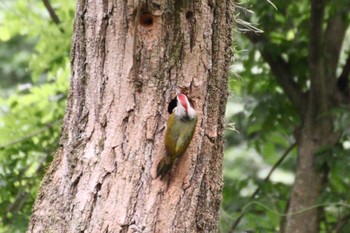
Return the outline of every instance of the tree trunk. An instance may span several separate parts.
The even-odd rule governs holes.
[[[301,132],[298,142],[299,146],[298,151],[298,159],[295,180],[289,205],[288,214],[286,220],[286,226],[285,233],[318,233],[320,224],[320,214],[321,208],[317,206],[318,202],[317,201],[323,189],[326,185],[325,180],[326,182],[327,171],[322,169],[321,162],[317,162],[318,158],[317,155],[324,147],[332,144],[331,139],[336,138],[331,128],[326,125],[313,126],[311,129],[309,123]]]
[[[298,158],[293,188],[287,206],[287,216],[283,217],[280,226],[280,233],[318,233],[320,226],[320,214],[324,206],[320,207],[320,200],[323,190],[327,185],[328,166],[324,158],[320,158],[320,152],[324,151],[340,142],[340,132],[345,129],[334,132],[333,125],[335,121],[335,115],[333,110],[340,106],[349,105],[349,87],[350,57],[347,58],[340,76],[336,76],[340,67],[339,61],[346,32],[349,26],[347,4],[332,4],[328,1],[322,0],[311,0],[310,10],[309,25],[307,40],[308,44],[308,69],[304,71],[302,77],[299,68],[303,69],[299,62],[304,60],[294,56],[291,49],[286,49],[287,44],[279,43],[274,41],[272,32],[281,30],[268,26],[264,29],[267,33],[260,34],[253,32],[244,33],[252,43],[257,44],[263,58],[268,63],[276,81],[299,113],[301,124],[296,137],[298,148]],[[260,8],[261,18],[270,22],[270,14]],[[281,4],[280,12],[287,12],[291,5]],[[304,74],[309,75],[307,81],[303,84]],[[304,28],[296,34],[303,35]],[[288,45],[298,44],[297,40]],[[303,90],[308,86],[308,90]]]
[[[339,137],[333,130],[333,119],[330,112],[335,103],[331,103],[331,95],[336,88],[335,83],[336,83],[335,70],[338,62],[337,53],[329,53],[327,58],[324,53],[327,48],[323,41],[324,32],[323,28],[325,5],[325,0],[311,0],[311,9],[309,31],[308,61],[310,76],[310,91],[308,96],[306,112],[299,113],[303,119],[301,132],[297,139],[298,141],[298,160],[295,179],[291,196],[286,224],[286,233],[319,233],[321,208],[317,206],[317,201],[322,191],[326,184],[327,169],[322,169],[320,158],[318,156],[319,152],[327,147],[333,146],[338,141]],[[329,72],[326,64],[332,64],[333,71]],[[339,44],[336,47],[340,50]],[[336,40],[337,44],[341,43]]]
[[[216,232],[218,224],[222,185],[223,131],[224,115],[227,96],[227,83],[231,52],[232,2],[228,0],[191,0],[147,1],[141,5],[136,1],[90,1],[78,0],[77,5],[72,52],[72,76],[60,147],[44,179],[31,216],[28,232]],[[199,117],[195,134],[189,148],[172,171],[168,182],[155,178],[157,163],[165,154],[164,143],[165,123],[168,117],[167,105],[175,95],[177,87],[188,87]]]

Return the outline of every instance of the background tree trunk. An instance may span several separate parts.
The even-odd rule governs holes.
[[[299,146],[298,151],[298,157],[296,173],[288,211],[288,215],[286,219],[286,233],[302,233],[306,232],[311,233],[319,233],[320,217],[320,213],[323,208],[317,207],[318,202],[317,201],[326,185],[327,178],[327,169],[323,168],[321,162],[317,162],[317,155],[324,147],[332,145],[336,142],[337,138],[332,129],[330,119],[324,119],[320,122],[313,118],[314,123],[308,122],[304,127],[298,139]],[[324,124],[314,124],[318,122]]]
[[[72,52],[72,76],[60,147],[42,183],[27,232],[215,232],[218,223],[222,184],[223,126],[227,92],[227,82],[231,53],[232,4],[230,0],[150,1],[142,5],[133,1],[90,1],[78,0],[77,5]],[[167,116],[167,105],[174,96],[177,86],[190,87],[190,96],[195,102],[195,109],[200,114],[194,138],[188,150],[173,170],[168,183],[155,178],[156,165],[164,154],[163,140]]]
[[[326,148],[334,146],[339,140],[339,135],[333,129],[334,116],[331,115],[331,111],[338,103],[334,101],[337,89],[336,83],[337,79],[335,74],[339,58],[340,49],[346,28],[342,23],[337,23],[330,17],[331,26],[325,33],[323,28],[325,5],[325,0],[311,0],[311,10],[309,26],[308,64],[310,75],[310,91],[308,94],[307,107],[304,112],[299,112],[302,118],[302,129],[300,133],[297,137],[298,143],[298,159],[294,184],[289,205],[286,228],[286,233],[318,233],[320,230],[320,214],[323,207],[317,207],[318,201],[327,181],[328,170],[319,157],[319,153]]]
[[[334,127],[337,123],[337,116],[336,109],[349,104],[349,86],[350,58],[343,65],[340,59],[343,43],[349,23],[347,16],[348,12],[343,9],[348,8],[348,4],[336,4],[322,0],[312,0],[298,3],[307,6],[311,3],[310,8],[305,8],[305,11],[299,11],[299,16],[306,16],[307,20],[291,23],[292,27],[279,24],[274,22],[275,18],[271,17],[270,12],[264,8],[265,3],[259,3],[259,1],[253,1],[252,5],[259,5],[256,12],[260,19],[264,33],[246,32],[245,34],[250,41],[257,45],[263,59],[268,63],[276,81],[297,111],[300,119],[300,125],[296,125],[295,136],[298,148],[298,155],[294,182],[287,207],[287,215],[282,220],[280,226],[280,233],[320,233],[321,214],[326,206],[325,195],[323,196],[325,189],[329,192],[330,188],[328,177],[329,169],[337,169],[332,164],[332,148],[341,145],[341,127],[336,133]],[[300,35],[291,42],[275,42],[276,33],[290,30],[294,28]],[[281,13],[275,13],[286,22],[292,17],[282,15],[290,12],[290,4],[278,3],[277,7]],[[305,55],[301,55],[303,50],[307,52],[308,66],[299,65],[306,62]],[[336,71],[340,68],[343,70],[339,77]],[[309,28],[304,30],[305,23],[309,23]],[[332,225],[323,220],[323,225]],[[306,51],[305,44],[307,40],[308,46]],[[294,44],[299,48],[293,48]],[[286,35],[282,33],[281,38]]]

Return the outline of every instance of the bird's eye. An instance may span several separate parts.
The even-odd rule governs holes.
[[[175,97],[176,98],[172,99],[168,105],[168,112],[170,115],[173,111],[173,110],[177,105],[177,98]]]

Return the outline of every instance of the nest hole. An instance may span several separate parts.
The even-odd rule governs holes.
[[[154,22],[154,18],[152,14],[150,13],[144,13],[140,16],[139,23],[140,25],[144,27],[148,27],[148,28],[153,26]]]
[[[191,19],[193,18],[193,14],[195,14],[191,11],[187,11],[186,14],[186,19],[190,20]]]

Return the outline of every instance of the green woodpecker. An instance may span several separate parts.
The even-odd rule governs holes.
[[[184,154],[192,139],[195,129],[197,121],[197,114],[194,108],[192,102],[186,95],[182,94],[178,94],[175,99],[171,101],[168,107],[168,112],[171,114],[168,120],[165,138],[165,145],[166,155],[159,163],[157,169],[157,177],[163,179],[166,174],[170,172],[174,162],[179,157]]]

